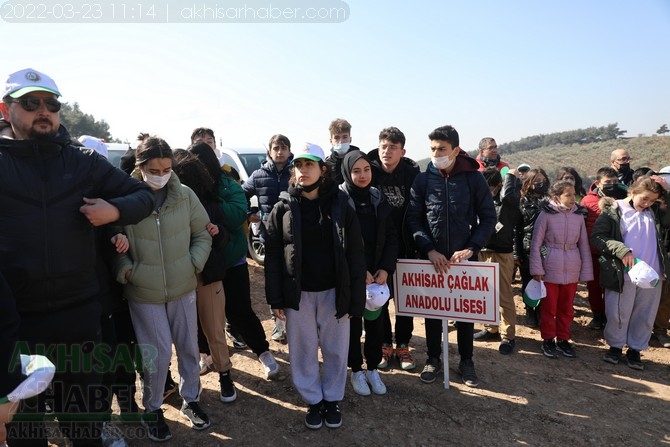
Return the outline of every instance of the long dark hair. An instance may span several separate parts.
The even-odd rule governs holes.
[[[578,195],[585,196],[586,192],[583,185],[583,181],[581,177],[578,173],[575,168],[567,166],[566,167],[562,167],[557,171],[556,180],[562,180],[563,176],[567,174],[571,175],[574,179],[574,185],[575,191]]]
[[[536,177],[541,174],[546,180],[549,187],[550,183],[549,178],[546,173],[542,168],[533,168],[527,173],[523,183],[520,191],[521,197],[535,195],[533,189],[533,184]]]
[[[217,199],[214,188],[214,181],[204,165],[197,156],[184,149],[174,149],[174,156],[175,162],[173,166],[173,170],[183,184],[191,188],[203,203]]]
[[[214,190],[217,191],[220,184],[220,177],[223,173],[221,166],[212,148],[206,143],[197,143],[188,147],[188,151],[197,157],[204,166],[214,182]]]

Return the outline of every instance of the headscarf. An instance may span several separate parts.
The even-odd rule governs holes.
[[[344,180],[344,184],[347,190],[354,199],[359,199],[362,201],[369,201],[369,192],[371,184],[368,184],[364,189],[355,185],[351,176],[351,172],[355,163],[362,158],[368,162],[371,166],[370,160],[366,154],[359,150],[354,150],[347,153],[344,158],[341,166],[341,170]]]

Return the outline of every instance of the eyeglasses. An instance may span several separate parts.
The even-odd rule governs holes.
[[[622,157],[615,160],[615,161],[619,163],[623,163],[631,161],[633,159],[630,157]]]
[[[25,111],[29,112],[33,112],[39,109],[42,103],[43,102],[49,112],[54,113],[58,112],[61,108],[61,102],[54,98],[23,97],[18,99],[7,101],[9,103],[18,103]]]

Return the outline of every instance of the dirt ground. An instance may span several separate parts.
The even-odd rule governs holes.
[[[214,372],[203,376],[202,406],[212,419],[212,426],[202,433],[190,430],[178,413],[181,398],[172,395],[163,406],[173,435],[169,444],[183,446],[431,446],[435,445],[468,446],[488,445],[515,446],[563,445],[568,446],[647,446],[670,445],[670,349],[661,348],[656,341],[643,353],[644,371],[631,370],[623,362],[615,366],[602,361],[605,345],[602,332],[586,329],[590,316],[584,288],[580,288],[575,304],[575,319],[571,330],[578,358],[548,359],[541,354],[539,332],[523,327],[523,304],[517,295],[517,346],[512,356],[498,354],[498,342],[475,342],[475,360],[480,386],[474,389],[465,386],[456,370],[458,361],[455,330],[449,330],[450,389],[444,389],[442,380],[429,385],[421,383],[418,376],[426,358],[423,319],[416,318],[411,347],[418,366],[413,372],[401,371],[396,365],[381,374],[388,389],[387,395],[362,397],[354,393],[349,382],[342,404],[343,426],[338,429],[309,430],[304,425],[305,406],[291,383],[287,345],[271,342],[271,348],[281,365],[282,373],[278,380],[265,381],[261,366],[252,352],[231,349],[238,400],[230,405],[218,401],[218,377]],[[252,302],[269,336],[272,324],[264,300],[262,268],[251,262]],[[143,434],[141,429],[119,425],[131,437]],[[143,440],[129,440],[130,446],[147,446],[155,443]],[[172,360],[173,377],[177,378],[176,361]],[[514,283],[518,295],[520,283]]]

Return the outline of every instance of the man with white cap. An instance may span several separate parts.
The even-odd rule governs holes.
[[[114,221],[121,225],[137,223],[152,212],[154,203],[149,187],[119,171],[94,151],[83,151],[71,142],[68,132],[59,122],[60,92],[53,78],[29,68],[10,74],[2,88],[0,135],[0,268],[14,294],[17,310],[21,318],[17,347],[26,353],[46,353],[56,366],[52,399],[48,402],[55,412],[88,413],[96,409],[95,393],[100,384],[100,367],[93,361],[100,336],[99,284],[95,269],[96,251],[94,228]],[[46,445],[47,433],[40,422],[15,422],[8,425],[8,442],[13,447],[27,445]],[[102,446],[99,430],[88,422],[76,421],[61,425],[64,434],[70,438],[74,446]],[[24,402],[21,412],[43,413],[46,405],[44,394]],[[32,438],[26,439],[25,433],[32,433]]]

